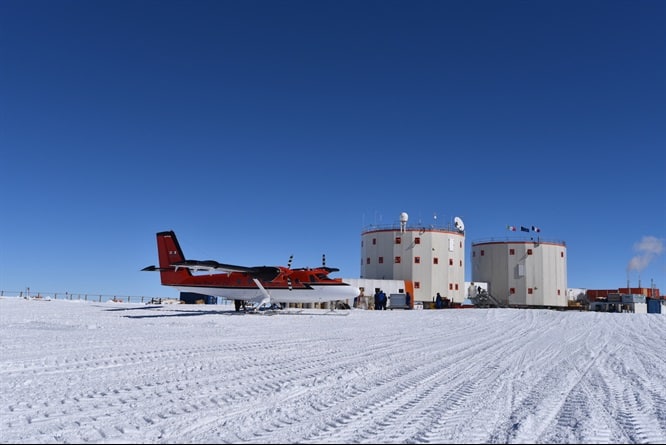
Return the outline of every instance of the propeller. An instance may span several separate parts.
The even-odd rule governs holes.
[[[287,275],[286,278],[288,286],[289,291],[291,291],[293,290],[292,283],[290,276],[291,275]],[[290,255],[287,266],[287,269],[291,270],[291,266],[293,259],[293,255],[294,254]]]
[[[326,267],[326,257],[324,253],[322,256],[322,264],[321,268],[325,270],[327,273],[336,272],[340,270],[337,268]]]

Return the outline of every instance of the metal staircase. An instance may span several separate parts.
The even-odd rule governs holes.
[[[502,308],[506,306],[493,296],[485,290],[483,290],[475,296],[469,299],[474,303],[475,306],[487,308],[490,307],[495,307]]]

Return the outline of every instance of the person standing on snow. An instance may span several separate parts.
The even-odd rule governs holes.
[[[436,309],[442,309],[443,307],[443,300],[439,292],[436,294],[435,305]]]

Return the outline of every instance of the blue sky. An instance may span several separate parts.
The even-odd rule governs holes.
[[[0,9],[0,290],[163,296],[177,294],[159,284],[159,275],[139,270],[157,262],[155,232],[174,229],[187,257],[245,265],[285,264],[293,253],[295,267],[319,265],[325,253],[328,265],[342,269],[333,276],[354,278],[360,276],[360,238],[364,225],[397,223],[400,212],[407,212],[414,224],[450,221],[457,215],[465,221],[467,250],[478,239],[515,237],[505,226],[537,225],[543,238],[567,243],[569,287],[613,288],[651,284],[666,292],[666,153],[666,2],[656,1],[63,1],[3,0]],[[466,280],[471,279],[470,254]]]

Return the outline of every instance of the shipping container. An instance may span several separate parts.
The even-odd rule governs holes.
[[[647,313],[650,313],[661,314],[662,305],[660,299],[654,299],[648,298],[647,300],[646,298],[647,306]]]
[[[617,303],[622,302],[622,294],[618,293],[608,293],[607,296],[607,301]]]
[[[622,302],[623,304],[634,303],[644,303],[646,302],[646,298],[644,295],[634,294],[622,294]]]
[[[639,294],[648,297],[654,298],[658,298],[660,294],[659,293],[659,289],[655,288],[649,288],[640,287],[636,288],[621,288],[617,290],[621,293],[628,294]]]
[[[586,292],[589,301],[594,301],[600,299],[606,299],[610,293],[642,295],[646,297],[655,298],[660,298],[660,293],[659,289],[655,288],[646,288],[640,287],[638,288],[630,288],[608,289],[588,289]]]
[[[217,304],[219,299],[215,296],[212,296],[195,293],[189,292],[180,292],[180,299],[183,303],[188,304]]]
[[[588,289],[586,293],[587,296],[589,301],[593,301],[601,299],[604,300],[607,298],[609,293],[613,293],[618,291],[615,290],[601,289]]]

